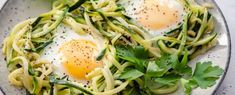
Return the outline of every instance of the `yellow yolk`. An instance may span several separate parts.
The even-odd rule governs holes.
[[[172,7],[169,3],[170,3],[169,0],[144,0],[144,3],[142,3],[139,9],[137,9],[135,14],[137,15],[137,21],[145,27],[151,29],[157,30],[159,29],[163,29],[175,24],[176,22],[177,24],[179,20],[180,21],[179,13],[177,9],[177,8]]]
[[[59,52],[63,55],[64,59],[62,65],[66,72],[66,73],[72,77],[77,80],[87,80],[85,77],[86,73],[87,74],[93,70],[98,67],[102,67],[102,65],[103,65],[101,61],[96,61],[96,55],[98,52],[96,45],[96,44],[91,41],[83,40],[73,40],[64,44],[60,47]]]

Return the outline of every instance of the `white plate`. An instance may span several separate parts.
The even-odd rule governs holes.
[[[0,9],[1,9],[7,0],[3,0],[1,1],[0,2]]]
[[[205,54],[191,61],[191,63],[193,63],[200,60],[203,61],[212,61],[217,65],[218,65],[225,70],[225,72],[221,78],[217,83],[216,85],[208,89],[195,89],[192,94],[195,95],[210,95],[215,94],[216,89],[219,87],[227,71],[229,64],[231,52],[231,42],[230,35],[228,29],[227,24],[221,11],[214,1],[212,0],[196,0],[199,2],[212,2],[215,6],[215,8],[209,11],[215,16],[217,22],[215,31],[219,33],[220,35],[218,41],[219,39],[219,44],[214,48]],[[22,21],[32,17],[37,17],[39,14],[47,11],[50,10],[50,3],[47,2],[50,0],[1,0],[0,7],[0,42],[2,42],[5,37],[9,34],[11,28],[16,24]],[[0,51],[0,90],[1,90],[7,95],[25,95],[25,90],[22,88],[16,87],[9,84],[7,76],[9,72],[8,71],[4,60],[4,56],[2,55],[2,51]],[[181,95],[183,91],[178,91],[174,94],[178,95]],[[6,1],[5,5],[2,8],[2,4]]]

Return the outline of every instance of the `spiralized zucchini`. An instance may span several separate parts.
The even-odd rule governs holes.
[[[109,95],[122,94],[129,95],[137,83],[142,91],[144,88],[144,79],[140,77],[134,80],[123,79],[119,79],[120,74],[124,72],[126,68],[132,66],[131,62],[124,61],[117,58],[115,45],[120,44],[133,46],[133,47],[138,45],[142,46],[151,53],[151,59],[156,59],[160,57],[162,53],[174,54],[182,57],[187,52],[191,59],[205,52],[216,45],[217,33],[213,32],[214,24],[213,16],[208,12],[207,8],[200,6],[193,1],[179,0],[185,7],[187,13],[184,17],[184,22],[174,29],[165,33],[165,35],[152,38],[148,32],[134,23],[123,13],[124,8],[116,3],[120,0],[54,0],[52,6],[52,10],[46,13],[42,14],[37,18],[29,19],[18,24],[13,28],[9,36],[4,41],[3,53],[6,55],[7,65],[10,72],[8,77],[11,84],[26,88],[29,93],[35,95],[74,95],[80,93],[91,95]],[[57,28],[62,23],[69,26],[80,35],[88,33],[98,39],[107,39],[109,42],[99,59],[104,59],[105,66],[102,68],[97,68],[86,76],[91,81],[88,87],[83,87],[83,85],[61,78],[53,73],[52,65],[49,61],[39,59],[41,51],[45,47],[52,42]],[[174,92],[178,87],[178,81],[173,84],[158,88],[152,88],[147,91],[143,91],[142,94],[162,94]]]

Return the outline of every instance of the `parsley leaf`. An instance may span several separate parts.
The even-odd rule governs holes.
[[[176,83],[181,77],[181,76],[172,72],[173,68],[173,67],[175,64],[179,64],[178,57],[179,56],[175,55],[164,54],[154,62],[149,62],[146,73],[144,76],[145,80],[145,87],[147,87],[149,89],[154,90],[158,89],[162,87],[171,87],[175,85],[176,85]]]
[[[149,62],[147,69],[147,75],[150,77],[160,77],[164,75],[164,73],[168,70],[160,68],[155,62]]]
[[[182,81],[181,81],[184,86],[185,91],[186,95],[190,95],[190,94],[192,90],[193,89],[199,87],[203,89],[205,89],[214,85],[215,84],[217,79],[219,79],[220,75],[224,74],[223,73],[223,69],[219,68],[221,67],[216,66],[212,66],[212,62],[210,61],[208,62],[202,62],[204,63],[198,62],[196,65],[196,69],[195,67],[194,73],[191,78],[192,79],[186,80],[182,79]]]
[[[182,76],[174,74],[170,74],[168,75],[164,75],[163,77],[159,78],[155,78],[154,81],[158,83],[160,83],[166,85],[174,85],[176,81],[177,82],[181,77]]]
[[[164,55],[160,57],[160,58],[156,60],[156,64],[161,68],[163,68],[167,70],[171,68],[172,68],[173,64],[178,64],[179,63],[178,58],[178,56],[176,55],[172,55],[164,54]]]
[[[120,79],[126,79],[133,80],[140,77],[144,75],[145,74],[135,69],[130,69],[132,70],[129,70],[125,72],[122,74],[121,75],[119,78]]]
[[[116,48],[117,54],[116,52],[117,56],[118,57],[122,59],[130,62],[133,63],[136,68],[142,72],[144,72],[144,71],[147,61],[149,55],[148,51],[141,46],[138,46],[134,47],[134,48],[129,45],[126,46],[122,45],[117,45]]]
[[[184,87],[185,95],[190,95],[193,89],[198,87],[197,83],[194,81],[193,80],[189,80],[181,79],[182,86]]]
[[[165,55],[163,55],[158,59],[154,62],[156,63],[153,62],[149,62],[147,69],[147,72],[148,76],[155,77],[160,77],[162,76],[172,68],[173,64],[177,64],[179,63],[178,58],[178,57],[174,55],[163,54]]]
[[[205,62],[201,63],[200,62],[196,64],[196,67],[192,78],[194,79],[192,80],[195,80],[200,88],[207,89],[205,88],[213,86],[216,82],[215,82],[219,77],[219,76],[223,74],[223,69],[219,68],[221,67],[216,66],[212,66],[212,62],[210,60],[209,62]]]

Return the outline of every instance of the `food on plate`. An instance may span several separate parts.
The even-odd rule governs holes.
[[[193,0],[53,0],[52,8],[49,12],[39,15],[39,17],[26,20],[19,23],[12,29],[10,35],[4,41],[3,52],[6,57],[6,62],[10,73],[8,77],[10,84],[27,89],[27,94],[38,95],[95,95],[143,95],[166,94],[173,93],[178,90],[182,90],[186,95],[190,95],[193,89],[199,88],[206,89],[216,84],[216,80],[223,74],[223,69],[214,65],[212,61],[197,62],[189,65],[189,61],[211,49],[217,44],[218,33],[214,31],[215,22],[213,16],[208,10],[209,9],[198,4]]]

